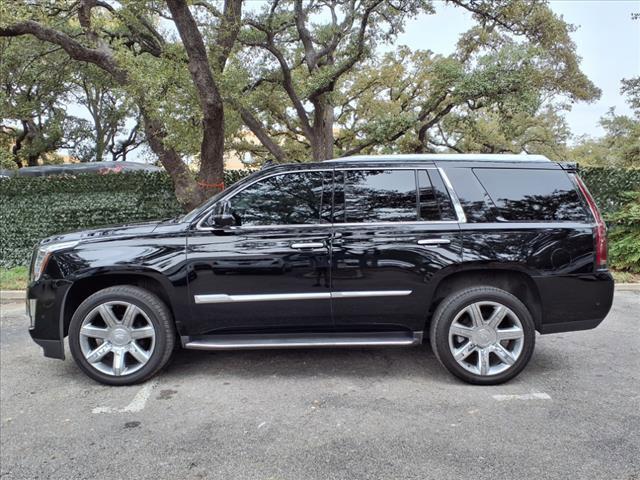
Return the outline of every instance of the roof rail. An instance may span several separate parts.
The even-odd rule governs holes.
[[[551,160],[543,155],[515,154],[466,154],[448,153],[446,154],[408,154],[386,155],[363,155],[351,156],[326,160],[323,162],[339,162],[362,161],[458,161],[476,161],[499,162],[503,161],[508,162],[550,162]]]

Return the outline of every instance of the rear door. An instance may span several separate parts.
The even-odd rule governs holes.
[[[342,331],[423,330],[436,278],[444,268],[459,262],[461,257],[461,243],[457,216],[447,187],[437,168],[389,168],[337,169],[335,173],[334,198],[334,237],[332,243],[332,304],[334,321],[337,329]]]
[[[318,331],[332,329],[330,290],[329,279],[331,225],[330,221],[332,170],[312,170],[280,173],[267,176],[222,199],[229,202],[229,210],[235,219],[235,225],[218,230],[203,222],[188,238],[189,288],[192,301],[192,321],[189,327],[189,335],[201,335],[226,332],[296,332],[308,329]]]

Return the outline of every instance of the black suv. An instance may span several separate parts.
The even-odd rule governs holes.
[[[614,286],[606,265],[606,226],[574,165],[557,163],[540,156],[466,155],[400,155],[341,158],[320,163],[270,166],[251,175],[184,216],[166,221],[85,231],[43,239],[34,252],[27,307],[31,321],[30,334],[48,357],[64,359],[64,337],[68,335],[71,353],[82,370],[101,383],[120,385],[143,381],[164,367],[178,342],[183,348],[207,350],[306,347],[420,346],[427,336],[438,359],[451,373],[472,384],[496,384],[511,379],[523,369],[533,354],[536,330],[542,334],[594,328],[606,317],[612,302]]]

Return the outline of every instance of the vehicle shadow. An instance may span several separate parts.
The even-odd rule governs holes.
[[[189,350],[177,350],[170,364],[166,369],[166,374],[181,376],[195,373],[250,378],[274,376],[293,378],[320,376],[364,378],[391,376],[409,378],[413,377],[428,378],[450,381],[428,346],[423,345],[418,347],[406,348],[338,348],[308,349],[278,349],[212,352]]]
[[[299,349],[279,349],[211,352],[191,350],[177,350],[163,375],[174,378],[187,377],[195,374],[199,375],[243,378],[249,379],[272,376],[291,378],[330,377],[352,379],[383,379],[387,377],[450,385],[467,385],[446,371],[440,364],[427,344],[416,347],[404,348],[347,348]],[[562,367],[553,361],[553,356],[546,353],[535,354],[521,376],[515,378],[509,383],[518,383],[520,378],[525,377],[529,380],[538,376],[549,374]]]

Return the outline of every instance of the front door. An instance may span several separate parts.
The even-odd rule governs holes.
[[[220,200],[228,202],[228,208],[236,224],[219,230],[208,226],[206,222],[188,238],[189,290],[192,303],[192,320],[189,335],[202,335],[218,333],[269,332],[294,332],[331,330],[333,326],[331,311],[330,284],[331,194],[332,174],[331,170],[309,170],[271,174]]]
[[[461,258],[461,239],[458,220],[447,190],[437,168],[421,168],[336,170],[334,232],[332,259],[333,314],[336,328],[344,331],[423,330],[435,283],[434,279],[443,268],[459,262]]]

